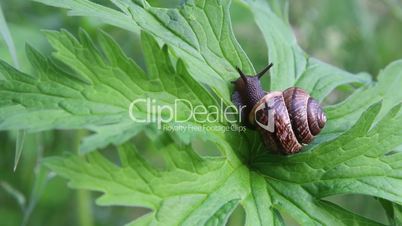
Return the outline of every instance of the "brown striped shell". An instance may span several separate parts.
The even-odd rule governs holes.
[[[301,88],[291,87],[282,92],[269,92],[254,106],[249,115],[249,122],[256,127],[262,136],[264,143],[269,149],[279,153],[292,154],[298,152],[305,144],[309,144],[325,125],[326,119],[325,115],[319,103]],[[271,126],[269,121],[271,117]]]
[[[262,136],[263,141],[269,150],[280,153],[291,154],[300,151],[305,144],[309,144],[325,125],[326,119],[325,115],[319,103],[315,100],[306,92],[300,88],[294,87],[289,88],[282,92],[275,91],[266,93],[262,88],[260,81],[261,77],[274,65],[271,63],[260,72],[255,75],[249,76],[245,74],[238,68],[236,68],[240,76],[238,79],[232,82],[235,86],[232,96],[232,100],[239,110],[242,123],[251,129],[257,128]]]

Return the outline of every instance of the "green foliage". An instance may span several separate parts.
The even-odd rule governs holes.
[[[27,47],[27,54],[38,74],[34,77],[24,74],[12,68],[3,62],[0,66],[8,80],[1,82],[2,108],[1,129],[26,129],[30,131],[39,131],[54,128],[70,129],[79,128],[87,128],[98,132],[83,143],[82,152],[91,151],[99,147],[103,147],[110,143],[120,144],[133,136],[146,125],[135,123],[129,118],[128,107],[133,100],[140,98],[149,98],[159,100],[161,104],[174,106],[175,99],[183,99],[190,100],[193,105],[214,105],[214,101],[206,91],[188,75],[181,60],[178,61],[175,70],[169,58],[167,45],[161,49],[148,35],[143,34],[143,46],[147,61],[148,69],[151,75],[147,77],[140,67],[127,57],[111,38],[102,32],[100,38],[100,45],[107,59],[103,59],[100,52],[96,48],[85,32],[81,31],[80,36],[80,42],[65,31],[60,32],[47,32],[48,39],[56,51],[53,60],[45,58],[31,47]],[[135,115],[139,118],[145,117],[147,109],[143,104],[135,107]],[[183,104],[178,110],[179,118],[189,112],[189,107]],[[59,66],[55,59],[64,64],[67,68]]]
[[[162,133],[150,125],[132,123],[127,113],[131,100],[147,97],[157,99],[161,104],[172,105],[177,98],[187,99],[196,105],[216,105],[221,97],[229,105],[230,81],[237,77],[234,67],[238,66],[250,74],[254,70],[247,56],[236,41],[231,27],[229,9],[231,1],[199,0],[187,1],[178,9],[154,8],[144,1],[111,1],[118,7],[119,11],[84,0],[51,1],[41,0],[45,4],[71,9],[71,15],[92,16],[112,25],[137,33],[141,31],[141,41],[147,69],[147,74],[121,50],[111,37],[101,31],[97,44],[82,30],[78,40],[66,31],[45,33],[54,50],[53,57],[45,57],[31,47],[27,46],[27,55],[35,69],[35,75],[24,74],[4,62],[0,62],[0,73],[6,78],[0,82],[0,130],[25,129],[32,132],[53,129],[89,129],[96,133],[84,139],[81,149],[83,153],[93,151],[82,158],[75,155],[52,157],[44,161],[45,165],[70,181],[71,187],[103,192],[97,202],[101,205],[139,206],[148,208],[152,211],[129,224],[136,225],[224,225],[234,209],[241,204],[246,214],[246,225],[284,225],[280,213],[286,213],[303,225],[379,225],[378,224],[322,199],[328,196],[340,194],[363,194],[382,198],[391,222],[399,222],[402,199],[402,153],[392,151],[402,144],[402,115],[400,108],[402,77],[402,61],[396,61],[381,71],[376,83],[364,74],[351,74],[310,57],[300,49],[286,21],[281,5],[273,3],[274,9],[264,0],[243,1],[244,7],[252,12],[267,44],[269,59],[276,64],[270,76],[270,89],[279,90],[295,85],[305,89],[321,101],[337,86],[349,84],[359,85],[359,89],[343,102],[326,108],[329,122],[322,134],[300,154],[290,156],[268,155],[255,131],[239,132]],[[161,169],[154,167],[144,155],[139,143],[133,144],[126,141],[144,131],[151,137],[166,166]],[[202,156],[188,142],[199,137],[214,142],[222,155],[218,157]],[[119,165],[95,150],[110,144],[119,145]],[[148,112],[144,105],[135,105],[135,115],[142,118]],[[182,118],[189,109],[183,104],[179,110]],[[186,124],[203,126],[193,120]]]
[[[9,50],[9,52],[13,60],[14,65],[18,68],[19,68],[19,63],[17,57],[17,55],[13,39],[12,38],[8,27],[3,14],[3,11],[0,4],[0,32],[1,36],[4,40]]]
[[[0,31],[1,35],[9,50],[9,52],[13,60],[13,62],[14,66],[18,69],[20,69],[19,62],[17,56],[17,52],[7,24],[3,15],[2,9],[0,4]],[[16,169],[22,152],[25,134],[25,131],[21,130],[18,133],[16,144],[16,149],[14,161],[14,172]]]
[[[96,6],[96,11],[92,13],[82,9],[90,5],[95,4],[88,1],[45,1],[40,2],[59,7],[68,8],[72,15],[84,16],[99,17],[99,12],[102,12],[103,21],[112,25],[121,27],[130,31],[134,28],[143,30],[153,35],[165,43],[171,46],[177,56],[185,60],[190,74],[202,74],[202,76],[195,76],[197,80],[209,86],[222,95],[227,102],[230,101],[228,88],[226,81],[232,80],[238,76],[234,69],[236,65],[250,72],[255,72],[246,55],[237,42],[233,34],[230,22],[229,5],[230,0],[218,1],[188,1],[184,6],[179,9],[164,9],[151,7],[145,0],[139,0],[132,3],[129,1],[111,1],[121,10],[119,18],[109,12],[111,10],[101,6]],[[121,17],[121,20],[115,21]],[[122,25],[122,21],[126,22]]]

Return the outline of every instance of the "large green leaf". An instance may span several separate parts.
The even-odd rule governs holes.
[[[104,193],[97,202],[102,205],[117,205],[142,206],[152,209],[151,213],[133,222],[133,225],[153,224],[170,225],[200,225],[207,224],[218,214],[224,215],[213,220],[217,225],[222,225],[227,216],[238,203],[242,204],[247,215],[246,221],[247,225],[271,225],[279,223],[275,210],[285,211],[303,224],[334,225],[377,225],[377,223],[360,217],[320,198],[330,195],[350,193],[368,194],[396,202],[402,202],[402,187],[401,154],[396,154],[384,157],[382,153],[393,148],[397,142],[387,144],[380,154],[375,147],[367,148],[378,141],[371,138],[379,136],[378,131],[385,129],[387,123],[394,120],[401,122],[402,118],[398,106],[371,130],[369,129],[380,108],[379,103],[368,110],[354,127],[335,140],[318,146],[314,152],[288,157],[262,155],[247,165],[236,158],[203,158],[196,154],[189,146],[178,148],[174,143],[164,146],[161,151],[168,167],[164,170],[153,169],[131,144],[126,144],[119,149],[121,166],[117,166],[97,153],[89,154],[86,161],[75,156],[50,158],[45,163],[59,174],[70,179],[72,187],[100,191]],[[249,140],[244,137],[227,137],[219,139],[219,148],[228,155],[234,155],[237,149],[248,149],[250,145]],[[394,136],[402,136],[400,123],[391,131],[399,131]],[[358,137],[363,141],[347,142],[351,137]]]
[[[175,70],[169,58],[167,45],[162,48],[148,35],[142,34],[143,46],[150,74],[149,78],[132,60],[128,58],[112,39],[102,32],[100,36],[100,45],[106,57],[105,60],[84,31],[80,32],[80,42],[64,30],[61,32],[47,32],[49,40],[56,51],[53,58],[49,59],[44,57],[31,47],[27,47],[27,54],[37,72],[37,76],[30,76],[16,70],[4,62],[0,63],[1,72],[7,79],[0,82],[0,113],[0,129],[26,129],[30,131],[38,131],[52,129],[63,129],[88,128],[97,132],[81,147],[84,152],[93,150],[99,147],[103,147],[110,143],[120,144],[132,137],[148,125],[133,122],[129,115],[129,108],[132,101],[139,99],[157,100],[160,105],[175,106],[175,100],[180,99],[188,100],[193,105],[215,105],[215,101],[206,90],[190,77],[184,67],[184,63],[179,59]],[[134,115],[138,118],[145,118],[149,109],[142,103],[134,106]],[[192,107],[185,104],[178,104],[177,115],[178,119],[185,119]],[[188,122],[197,124],[194,120]]]
[[[238,77],[234,66],[238,66],[251,73],[255,72],[248,58],[237,42],[232,31],[229,8],[230,4],[230,0],[218,1],[188,1],[178,9],[165,9],[152,7],[144,0],[129,1],[119,0],[111,1],[122,10],[117,18],[115,15],[117,12],[113,10],[113,14],[105,12],[111,10],[87,0],[80,0],[76,1],[68,0],[50,0],[37,0],[40,2],[50,5],[70,9],[71,15],[98,17],[100,13],[103,15],[103,21],[112,25],[122,27],[130,31],[138,32],[134,27],[145,31],[151,34],[159,40],[171,46],[177,56],[185,60],[190,73],[199,81],[210,86],[228,102],[229,98],[228,82]],[[82,10],[90,7],[91,10]]]

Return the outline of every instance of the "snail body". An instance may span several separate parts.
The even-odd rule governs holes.
[[[300,88],[296,87],[291,87],[282,92],[276,91],[266,92],[261,88],[260,79],[272,66],[270,63],[265,69],[256,75],[252,76],[247,76],[239,69],[240,78],[234,81],[235,86],[235,90],[232,96],[232,100],[239,110],[241,115],[242,121],[248,128],[257,129],[261,135],[264,143],[267,148],[272,151],[287,154],[291,154],[299,152],[305,144],[309,144],[325,125],[326,117],[318,101],[311,97],[307,92]]]

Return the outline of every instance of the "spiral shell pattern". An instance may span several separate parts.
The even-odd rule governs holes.
[[[256,126],[262,136],[264,143],[270,150],[287,154],[292,154],[300,151],[305,144],[309,144],[325,125],[326,117],[319,103],[314,99],[302,88],[292,87],[282,92],[271,92],[266,94],[254,107],[251,112],[249,119],[250,123]],[[271,126],[272,130],[260,125],[266,125]],[[269,121],[274,124],[269,125]]]

